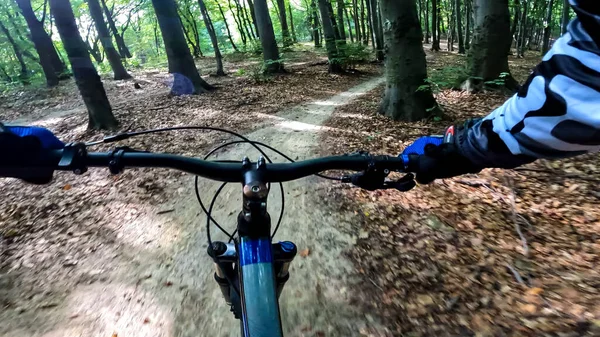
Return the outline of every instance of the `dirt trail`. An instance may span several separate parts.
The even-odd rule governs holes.
[[[213,277],[212,262],[206,254],[206,241],[205,218],[193,196],[192,177],[185,176],[177,191],[178,197],[166,202],[163,207],[170,213],[156,215],[157,209],[138,209],[143,214],[123,225],[119,240],[130,244],[98,264],[90,273],[95,273],[94,282],[80,284],[52,313],[40,318],[52,326],[24,327],[11,331],[12,335],[50,336],[239,336],[239,327],[222,298]],[[285,184],[286,213],[275,240],[289,240],[295,242],[300,250],[310,249],[308,257],[298,257],[292,266],[290,278],[280,300],[283,325],[286,336],[360,336],[362,331],[380,331],[384,337],[386,329],[378,325],[377,317],[359,311],[349,303],[356,280],[350,279],[352,264],[341,254],[356,242],[356,238],[350,230],[351,214],[331,213],[325,205],[327,201],[316,197],[319,184],[317,178],[306,178]],[[344,105],[382,83],[383,79],[375,78],[329,99],[300,105],[284,111],[273,117],[268,125],[247,135],[251,139],[267,143],[297,160],[315,156],[321,126],[337,106]],[[233,232],[235,217],[241,205],[240,185],[230,185],[223,191],[213,215],[226,228]],[[256,160],[259,154],[248,146],[238,146],[217,154],[218,159],[241,159],[244,155]],[[273,189],[268,203],[274,226],[281,207],[279,189]],[[218,185],[214,182],[202,181],[200,187],[201,194],[207,203]],[[213,240],[221,238],[214,229]],[[274,154],[271,159],[283,161]]]

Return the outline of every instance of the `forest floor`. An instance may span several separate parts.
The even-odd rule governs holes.
[[[479,175],[446,180],[408,192],[367,192],[310,178],[286,184],[286,215],[276,238],[295,241],[301,251],[281,300],[283,327],[288,336],[410,336],[477,335],[574,336],[597,333],[600,276],[593,269],[598,263],[598,199],[596,157],[590,156],[575,161],[541,162],[526,167],[534,171],[487,170]],[[212,278],[211,262],[206,254],[204,219],[193,197],[192,177],[163,169],[131,170],[114,177],[105,170],[92,170],[81,177],[59,172],[50,186],[31,186],[15,180],[0,180],[0,191],[4,201],[0,208],[0,336],[235,336],[239,331]],[[286,54],[288,74],[265,79],[253,71],[259,61],[230,56],[224,66],[231,76],[206,78],[219,89],[201,96],[168,98],[169,76],[163,69],[134,71],[135,81],[103,80],[122,131],[181,125],[208,125],[237,131],[278,148],[295,159],[362,149],[394,155],[418,135],[441,132],[450,121],[407,124],[393,122],[374,114],[382,92],[381,65],[360,65],[357,73],[341,76],[327,74],[323,56],[308,49]],[[0,120],[26,122],[49,127],[66,141],[97,139],[103,134],[86,130],[87,115],[72,81],[54,89],[14,90],[0,97]],[[200,156],[229,138],[212,132],[178,132],[135,138],[122,143],[135,148]],[[504,95],[489,93],[474,95],[443,89],[436,96],[452,121],[486,113],[506,99]],[[214,216],[231,231],[239,204],[239,187],[225,188]],[[442,52],[428,55],[430,75],[442,78],[464,63],[464,57]],[[521,82],[538,59],[533,56],[524,60],[511,60],[511,68]],[[243,155],[257,156],[247,148],[235,147],[218,153],[218,158],[238,159]],[[201,181],[201,196],[209,198],[218,185]],[[197,62],[203,75],[214,71],[211,58]],[[280,204],[277,191],[270,199],[271,214],[277,214]]]

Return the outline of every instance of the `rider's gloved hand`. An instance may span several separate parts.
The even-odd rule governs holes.
[[[19,178],[31,183],[40,184],[50,183],[52,177],[53,171],[40,168],[36,169],[25,166],[30,166],[29,161],[37,156],[44,150],[54,150],[64,148],[64,143],[57,138],[52,132],[47,129],[39,127],[19,126],[5,126],[0,123],[0,177],[10,177]],[[2,165],[3,162],[12,164],[4,167]],[[23,165],[23,170],[19,169],[20,165]]]
[[[405,149],[401,155],[402,156],[409,159],[409,171],[416,173],[416,178],[419,183],[424,184],[430,183],[436,179],[447,178],[469,173],[477,173],[484,168],[475,164],[463,155],[456,143],[461,134],[473,121],[469,121],[464,126],[448,128],[444,136],[427,136],[419,138]]]

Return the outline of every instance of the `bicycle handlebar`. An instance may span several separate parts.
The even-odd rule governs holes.
[[[1,171],[15,173],[34,170],[51,170],[72,171],[76,173],[84,173],[88,167],[109,167],[113,173],[118,173],[125,168],[142,167],[158,167],[175,169],[217,181],[228,182],[243,182],[245,172],[255,169],[260,173],[265,182],[282,182],[294,180],[328,170],[347,170],[360,171],[370,169],[397,171],[405,171],[408,166],[408,159],[389,156],[374,156],[363,153],[319,158],[290,163],[277,163],[251,162],[246,159],[237,163],[209,161],[177,155],[158,153],[119,151],[100,153],[87,153],[82,145],[68,145],[65,149],[45,151],[34,158],[27,158],[26,162],[12,163],[5,161],[1,165]],[[1,174],[5,176],[16,176]]]

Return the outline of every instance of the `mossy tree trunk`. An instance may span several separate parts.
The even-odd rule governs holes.
[[[319,8],[322,20],[322,24],[326,47],[329,64],[329,72],[334,73],[339,73],[344,72],[339,58],[339,54],[336,42],[336,36],[333,23],[330,15],[330,11],[329,7],[328,0],[318,0]]]
[[[385,94],[378,112],[395,120],[414,121],[426,118],[436,113],[440,113],[430,88],[426,83],[427,74],[425,54],[421,43],[423,36],[421,28],[418,20],[415,0],[381,0],[381,10],[383,17],[384,27],[386,86]]]

